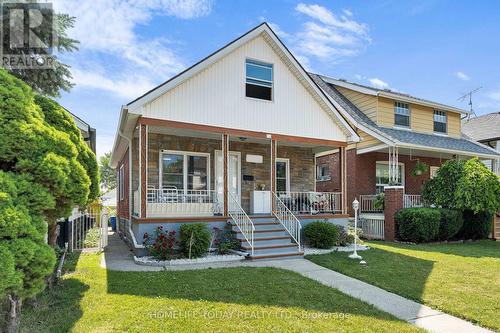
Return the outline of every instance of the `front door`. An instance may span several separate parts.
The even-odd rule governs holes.
[[[241,154],[238,152],[229,152],[228,177],[228,189],[229,195],[233,197],[241,205]],[[216,186],[218,202],[219,202],[223,208],[224,201],[224,196],[223,191],[224,187],[223,168],[223,164],[222,151],[216,149],[215,153],[215,157],[216,162],[215,166],[216,180]],[[229,200],[229,207],[228,207],[230,211],[235,209],[233,200]]]

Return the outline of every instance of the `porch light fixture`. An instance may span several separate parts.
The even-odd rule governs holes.
[[[361,256],[357,254],[357,224],[358,216],[359,202],[355,197],[355,199],[352,204],[352,206],[355,212],[355,217],[354,236],[354,251],[350,256],[349,254],[349,258],[353,259],[357,259],[359,260],[363,258]]]

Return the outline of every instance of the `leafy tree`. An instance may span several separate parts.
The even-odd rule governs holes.
[[[36,92],[47,96],[60,97],[60,90],[68,91],[75,85],[71,82],[72,76],[70,70],[70,66],[60,62],[55,54],[50,55],[54,61],[50,63],[50,67],[41,69],[23,69],[13,68],[3,64],[4,68],[11,74],[17,77],[29,85]],[[54,29],[41,27],[41,31],[37,32],[37,36],[48,45],[50,45],[51,37],[55,33],[57,42],[53,49],[60,53],[72,52],[78,50],[77,46],[79,42],[67,36],[67,31],[73,27],[75,22],[75,18],[63,13],[54,13],[53,18],[54,24]],[[36,54],[32,51],[27,52],[23,49],[20,49],[21,54],[29,56],[39,56],[42,51],[38,50]],[[31,2],[37,2],[32,0]]]
[[[100,157],[99,162],[100,178],[102,187],[108,190],[115,189],[117,185],[116,182],[116,173],[114,169],[110,167],[111,152],[109,152],[104,154],[104,155]]]
[[[44,237],[47,229],[42,216],[43,205],[41,205],[44,199],[50,201],[50,195],[48,191],[36,183],[32,183],[29,176],[0,171],[0,299],[7,299],[8,309],[4,315],[5,328],[0,326],[0,330],[4,329],[8,332],[16,332],[19,324],[19,316],[23,300],[35,295],[44,289],[46,277],[52,272],[56,261],[54,252],[51,247],[45,244]]]
[[[440,167],[436,176],[425,184],[423,192],[423,199],[427,202],[446,208],[465,210],[472,210],[475,214],[482,211],[493,212],[500,209],[500,185],[498,177],[476,158],[465,161],[449,160]]]
[[[42,204],[43,215],[49,225],[49,243],[55,246],[56,238],[56,225],[57,219],[68,216],[74,206],[84,206],[98,196],[98,170],[94,155],[86,145],[73,121],[63,108],[55,102],[40,96],[35,97],[31,89],[25,84],[4,71],[0,69],[0,170],[29,175],[32,181],[47,189],[51,199]]]

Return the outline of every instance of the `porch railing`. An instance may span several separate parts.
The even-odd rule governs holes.
[[[228,212],[229,215],[242,234],[244,238],[248,243],[251,249],[251,254],[253,257],[254,251],[254,235],[255,227],[253,223],[241,206],[237,199],[229,191],[228,196],[230,206],[229,204],[230,209]]]
[[[341,201],[341,192],[277,192],[276,195],[293,214],[303,214],[340,213],[342,212]]]
[[[376,217],[378,216],[371,216],[369,217],[360,218],[362,232],[364,238],[371,239],[377,239],[384,240],[384,225],[385,221],[384,216]]]
[[[374,203],[376,199],[377,195],[373,195],[369,194],[371,195],[360,195],[360,204],[361,212],[381,212],[384,210],[381,208],[376,208]]]
[[[421,199],[421,195],[409,195],[405,194],[404,197],[404,208],[421,207],[423,207],[423,204]]]
[[[147,189],[147,217],[178,216],[207,216],[222,213],[223,207],[217,192],[212,190],[180,190],[173,188],[165,188],[161,189]]]
[[[300,222],[297,218],[281,199],[275,194],[277,193],[272,192],[274,203],[273,214],[283,226],[291,236],[297,244],[300,252],[301,248],[300,236],[302,227]]]

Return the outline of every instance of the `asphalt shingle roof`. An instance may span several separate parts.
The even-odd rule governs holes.
[[[343,107],[355,121],[369,128],[391,141],[397,141],[402,143],[411,144],[457,151],[472,153],[494,155],[499,155],[491,149],[479,143],[473,142],[464,138],[455,138],[437,135],[418,133],[412,131],[389,128],[379,126],[360,110],[342,94],[333,85],[326,82],[317,74],[309,73],[314,82],[329,96]]]
[[[473,139],[477,141],[487,141],[487,140],[500,138],[500,112],[496,112],[476,117],[464,122],[462,125],[462,129],[465,134]]]

